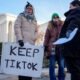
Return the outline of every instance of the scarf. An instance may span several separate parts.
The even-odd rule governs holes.
[[[34,15],[35,14],[31,14],[31,15],[24,11],[25,12],[21,13],[23,17],[24,16],[29,22],[36,21],[36,19]]]

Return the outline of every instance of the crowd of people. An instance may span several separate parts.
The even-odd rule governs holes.
[[[60,18],[59,14],[54,12],[52,15],[51,19],[48,23],[48,24],[45,35],[44,40],[44,44],[43,42],[44,48],[44,56],[47,58],[45,59],[49,59],[49,70],[50,80],[56,80],[55,69],[55,62],[57,61],[59,67],[58,72],[58,80],[65,80],[65,79],[64,67],[65,63],[68,70],[71,74],[71,80],[80,80],[80,32],[79,34],[80,30],[80,2],[79,0],[75,0],[71,2],[70,5],[69,12],[68,10],[65,14],[66,18],[64,22],[60,20],[62,19]],[[26,6],[25,7],[23,12],[19,14],[15,22],[14,28],[17,41],[21,47],[23,47],[25,42],[27,42],[31,44],[35,45],[35,43],[40,34],[39,35],[37,21],[36,19],[33,5],[32,5],[28,2]],[[76,29],[77,29],[74,35],[73,39],[72,39],[69,41],[64,43],[58,44],[53,44],[53,43],[62,38],[64,39],[64,38],[68,39],[70,36],[70,34]],[[27,77],[23,76],[19,76],[19,80],[32,80],[32,77],[26,76]]]

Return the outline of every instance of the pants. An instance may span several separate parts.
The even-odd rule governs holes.
[[[62,56],[60,56],[56,58],[56,55],[51,55],[50,58],[49,71],[50,76],[50,80],[56,80],[55,69],[55,63],[57,60],[59,68],[58,71],[58,80],[64,80],[65,77],[64,72],[64,60]]]
[[[19,80],[32,80],[32,77],[31,77],[19,76]]]
[[[71,74],[71,80],[80,80],[80,58],[75,58],[69,57],[65,57],[65,61],[66,61],[67,68]]]

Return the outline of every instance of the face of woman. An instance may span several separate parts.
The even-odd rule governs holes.
[[[57,16],[53,18],[54,23],[55,22],[58,22],[59,20],[59,16],[58,18]]]
[[[33,9],[30,5],[29,7],[26,8],[28,9],[25,9],[26,12],[31,15],[32,13],[33,15]]]

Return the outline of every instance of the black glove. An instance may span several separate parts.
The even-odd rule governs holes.
[[[44,52],[47,52],[48,50],[48,46],[44,46]]]
[[[24,45],[24,44],[23,40],[19,40],[18,42],[21,47],[25,46]]]
[[[50,59],[50,58],[49,54],[47,57],[46,55],[46,59]]]
[[[49,59],[50,57],[50,56],[49,52],[45,52],[47,53],[44,53],[45,59]]]
[[[50,57],[48,49],[48,46],[44,46],[44,55],[46,59],[49,59]]]

